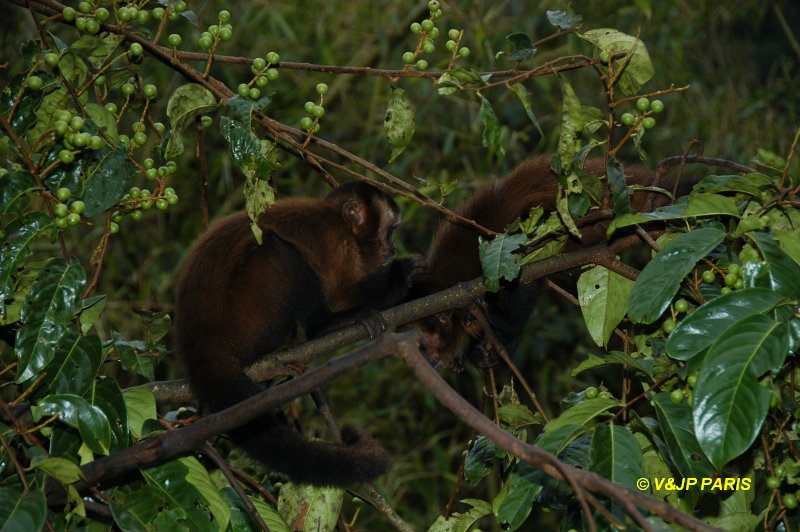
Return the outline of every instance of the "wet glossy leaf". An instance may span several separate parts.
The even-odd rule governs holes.
[[[644,458],[637,440],[627,428],[616,425],[599,424],[595,427],[592,437],[590,451],[590,470],[617,484],[623,485],[636,490],[636,480],[647,476],[643,470]]]
[[[630,294],[634,286],[634,282],[601,266],[596,266],[583,272],[578,280],[577,287],[579,304],[590,335],[598,346],[606,346],[614,330],[624,317]]]
[[[39,239],[52,235],[54,227],[49,217],[44,212],[34,212],[27,215],[21,219],[13,220],[4,230],[6,234],[2,241],[2,253],[0,253],[0,317],[5,316],[5,301],[11,298],[15,292],[14,283],[18,270],[31,254],[30,245]]]
[[[112,435],[109,420],[101,409],[91,404],[83,398],[76,395],[66,394],[54,394],[44,398],[31,408],[35,420],[39,420],[45,416],[52,415],[57,415],[61,421],[77,429],[80,434],[84,444],[95,453],[102,454],[108,454],[110,448]]]
[[[43,529],[47,512],[46,500],[42,492],[36,489],[24,495],[20,490],[9,487],[0,487],[0,531],[37,531]]]
[[[86,203],[85,216],[90,217],[109,209],[116,205],[130,188],[135,172],[133,165],[128,159],[124,146],[120,145],[117,150],[102,150],[99,161],[87,172],[82,201]]]
[[[768,234],[759,232],[754,232],[752,236],[763,254],[769,266],[769,275],[770,283],[773,289],[787,297],[794,299],[800,299],[800,265],[789,255],[779,247],[777,242]]]
[[[543,487],[539,481],[539,470],[526,463],[520,463],[517,468],[509,477],[492,503],[492,509],[497,519],[503,526],[503,530],[515,530],[523,524],[531,513],[533,506],[533,499],[542,492]]]
[[[676,406],[671,400],[668,392],[662,392],[652,397],[652,403],[658,417],[660,430],[668,449],[670,458],[683,478],[698,478],[711,476],[714,472],[714,468],[705,456],[697,440],[694,429],[691,409],[685,400]]]
[[[21,171],[12,171],[0,177],[0,214],[13,213],[18,215],[29,202],[30,193],[38,189],[35,179],[30,173]]]

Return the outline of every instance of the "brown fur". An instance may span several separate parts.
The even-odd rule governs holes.
[[[245,368],[259,357],[284,347],[295,335],[299,325],[311,337],[340,319],[365,307],[371,309],[387,308],[403,299],[418,261],[410,258],[391,262],[396,252],[391,235],[399,220],[399,211],[393,200],[370,185],[352,183],[335,189],[324,199],[289,199],[278,202],[259,219],[264,243],[257,245],[246,212],[234,213],[213,226],[197,243],[186,260],[178,284],[175,311],[178,349],[185,362],[193,389],[203,405],[213,411],[223,410],[259,392],[263,388],[245,375]],[[346,485],[378,477],[388,466],[388,456],[378,443],[367,435],[353,429],[343,430],[344,445],[310,442],[269,415],[230,433],[234,440],[253,456],[296,481],[324,485]],[[382,324],[364,322],[372,332]]]

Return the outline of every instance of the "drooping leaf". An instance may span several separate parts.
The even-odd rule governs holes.
[[[692,417],[692,411],[685,400],[677,405],[671,402],[668,391],[654,395],[651,402],[656,411],[660,429],[669,452],[669,456],[672,462],[677,468],[683,478],[695,478],[710,477],[714,471],[713,467],[701,449],[696,437]]]
[[[101,409],[91,404],[83,398],[76,395],[66,394],[53,394],[44,398],[31,408],[35,420],[39,420],[47,415],[57,415],[61,421],[77,429],[80,434],[84,444],[95,453],[102,454],[108,454],[112,438],[110,422]]]
[[[281,515],[285,517],[292,530],[318,530],[322,532],[328,532],[335,530],[343,502],[344,490],[340,488],[330,487],[318,487],[307,484],[285,483],[281,489],[278,502],[278,509]]]
[[[620,162],[615,159],[609,161],[606,170],[606,174],[610,190],[612,195],[614,216],[617,217],[630,212],[630,193],[625,181],[623,168]]]
[[[627,95],[635,95],[643,85],[653,77],[654,69],[645,44],[634,36],[628,35],[617,30],[608,28],[602,28],[576,34],[581,38],[591,43],[600,50],[608,51],[612,56],[621,53],[632,54],[618,82],[619,88]],[[627,58],[613,61],[616,69],[621,68]]]
[[[509,89],[516,94],[524,108],[527,115],[536,128],[543,141],[544,138],[544,134],[537,118],[533,110],[530,93],[524,85],[520,83],[514,83],[509,85]]]
[[[475,440],[467,453],[464,466],[465,478],[470,484],[475,485],[491,471],[496,460],[506,455],[505,451],[483,435],[479,435]]]
[[[630,294],[634,286],[634,282],[601,266],[596,266],[581,273],[577,284],[578,298],[583,316],[590,334],[592,338],[598,346],[606,346],[614,330],[624,317]]]
[[[435,522],[429,527],[428,532],[467,532],[473,529],[475,523],[483,517],[492,514],[492,507],[488,502],[476,499],[465,499],[459,502],[472,506],[472,508],[466,512],[462,513],[456,512],[452,514],[447,518],[443,516],[439,516]]]
[[[8,213],[12,213],[19,214],[29,201],[29,194],[37,189],[38,187],[34,178],[30,173],[21,171],[11,171],[0,177],[0,215]]]
[[[403,89],[390,86],[388,97],[388,102],[387,109],[384,120],[384,131],[392,150],[389,162],[393,162],[406,148],[412,139],[415,129],[415,113]]]
[[[774,308],[785,299],[781,294],[764,288],[744,288],[715,298],[703,304],[682,320],[668,337],[665,350],[669,356],[678,360],[689,360],[715,342],[723,332],[736,322],[749,316],[766,313]]]
[[[86,203],[85,216],[91,217],[115,206],[130,188],[135,172],[133,165],[128,159],[124,145],[120,144],[115,151],[110,149],[102,151],[98,163],[87,172],[82,200]]]
[[[183,152],[182,134],[186,127],[191,124],[195,117],[204,114],[214,111],[218,105],[217,100],[211,92],[200,84],[190,83],[178,87],[171,95],[167,105],[167,115],[170,121],[170,137],[164,153],[165,159],[173,159]]]
[[[33,490],[26,494],[12,487],[0,487],[0,531],[37,531],[43,529],[47,513],[46,499],[41,491]]]
[[[506,36],[506,40],[510,42],[515,49],[511,52],[505,52],[501,51],[496,54],[496,59],[505,56],[510,60],[519,62],[531,59],[537,51],[528,35],[520,32]]]
[[[770,283],[773,289],[778,292],[789,298],[796,299],[800,299],[800,265],[792,257],[782,250],[776,241],[769,234],[758,232],[754,232],[751,236],[755,241],[762,252],[769,267],[769,275]]]
[[[739,210],[733,198],[716,194],[694,193],[692,195],[681,197],[673,204],[657,208],[652,213],[642,213],[624,214],[613,220],[608,230],[609,235],[620,228],[656,220],[671,220],[702,217],[707,216],[739,216]]]
[[[509,477],[492,503],[492,509],[499,523],[503,525],[503,530],[516,530],[526,521],[533,507],[533,499],[542,492],[543,487],[539,480],[539,470],[527,463],[520,463],[517,468]]]
[[[31,254],[30,245],[39,239],[52,235],[54,228],[51,220],[44,212],[32,212],[20,219],[15,220],[4,228],[6,234],[2,242],[2,253],[0,253],[0,317],[6,316],[5,301],[11,299],[14,293],[14,279],[23,263]]]
[[[698,442],[713,465],[719,469],[748,449],[758,435],[769,408],[771,390],[760,385],[757,379],[765,372],[779,368],[788,354],[788,326],[763,315],[752,315],[733,324],[713,343],[704,359],[694,391],[693,416]]]
[[[481,102],[479,117],[484,127],[482,138],[482,145],[487,148],[492,152],[502,158],[505,154],[505,149],[502,144],[499,122],[490,102],[482,95],[478,92]]]
[[[667,307],[678,290],[683,279],[695,266],[698,261],[710,253],[725,238],[725,232],[715,228],[700,228],[684,234],[667,244],[647,265],[638,277],[631,294],[628,315],[633,322],[649,324],[657,320]]]
[[[623,485],[633,489],[637,488],[636,480],[647,477],[643,469],[644,461],[640,446],[631,432],[623,426],[615,425],[597,424],[592,435],[590,451],[590,470],[617,484]]]

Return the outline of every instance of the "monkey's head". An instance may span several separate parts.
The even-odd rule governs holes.
[[[396,256],[396,247],[393,240],[393,233],[400,222],[400,211],[395,201],[388,195],[371,185],[358,182],[351,182],[335,188],[326,198],[340,206],[342,216],[355,239],[359,247],[364,266],[369,270],[374,270],[390,262]]]
[[[485,340],[481,325],[469,310],[465,308],[460,308],[438,313],[409,324],[406,328],[416,330],[421,334],[424,353],[433,367],[447,367],[455,372],[463,371],[465,358],[478,367],[485,368],[496,365],[499,360]]]

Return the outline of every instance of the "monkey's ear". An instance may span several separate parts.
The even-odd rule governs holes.
[[[356,238],[361,238],[365,237],[368,230],[367,224],[368,210],[367,206],[363,200],[357,197],[353,197],[345,201],[342,207],[342,215]]]

